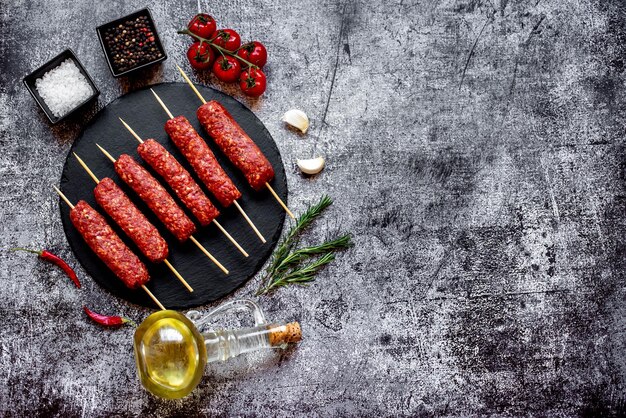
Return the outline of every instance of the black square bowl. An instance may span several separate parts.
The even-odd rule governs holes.
[[[88,103],[99,96],[100,92],[92,79],[74,53],[71,49],[67,49],[28,75],[23,80],[24,84],[41,109],[42,109],[52,124],[56,124],[69,116]],[[79,70],[84,76],[93,89],[93,94],[64,115],[58,117],[54,115],[38,92],[35,84],[36,80],[43,77],[45,73],[59,66],[65,59],[70,59],[75,63]]]
[[[167,55],[162,44],[155,24],[151,14],[148,8],[145,8],[99,26],[96,29],[100,43],[104,53],[110,70],[112,74],[116,78],[157,63],[167,59]],[[126,21],[135,19],[143,16],[147,17],[147,21],[150,29],[155,39],[154,41],[157,48],[162,55],[158,58],[132,67],[123,71],[119,71],[114,64],[110,46],[105,40],[106,31],[111,28],[122,24]]]

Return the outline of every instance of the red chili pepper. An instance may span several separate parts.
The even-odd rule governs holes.
[[[112,327],[120,326],[126,323],[129,323],[136,327],[136,323],[128,318],[119,316],[108,316],[96,313],[90,310],[86,306],[82,306],[85,312],[91,319],[100,324],[105,326]]]
[[[52,263],[56,265],[62,269],[69,278],[73,281],[77,288],[80,288],[81,286],[80,282],[74,270],[62,259],[56,255],[46,250],[39,251],[23,248],[12,248],[11,251],[24,251],[38,254],[39,258]]]

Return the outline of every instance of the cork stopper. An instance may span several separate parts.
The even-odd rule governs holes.
[[[293,322],[285,325],[277,326],[270,326],[269,340],[271,346],[280,346],[285,345],[289,343],[295,343],[300,341],[302,337],[301,328],[298,322]]]

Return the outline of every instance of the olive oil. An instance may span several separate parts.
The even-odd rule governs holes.
[[[206,352],[203,339],[191,321],[178,312],[172,311],[161,311],[152,315],[143,322],[135,333],[135,354],[139,376],[142,383],[149,391],[159,396],[170,399],[182,397],[188,394],[200,381],[206,361]]]

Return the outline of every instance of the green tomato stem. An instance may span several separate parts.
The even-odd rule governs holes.
[[[231,56],[241,61],[246,64],[250,67],[254,68],[259,69],[259,67],[238,55],[234,52],[228,50],[224,48],[205,38],[199,36],[186,29],[178,31],[178,33],[181,34],[189,35],[201,42],[204,42],[210,45],[220,52],[222,55],[226,54]]]

